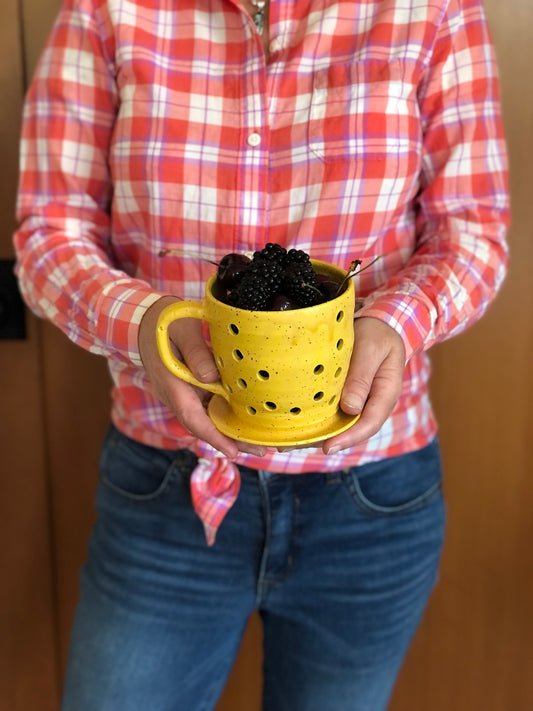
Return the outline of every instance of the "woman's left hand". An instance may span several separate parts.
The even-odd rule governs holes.
[[[355,341],[349,370],[345,383],[341,399],[341,409],[348,414],[361,414],[359,420],[348,430],[325,441],[322,447],[325,454],[332,454],[363,442],[378,432],[392,412],[401,393],[405,360],[405,348],[401,338],[392,327],[377,319],[370,317],[361,317],[354,320]]]

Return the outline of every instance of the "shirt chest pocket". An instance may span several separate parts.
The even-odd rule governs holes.
[[[334,65],[315,74],[309,112],[308,133],[309,147],[316,157],[324,161],[359,161],[370,173],[379,168],[379,178],[393,170],[397,176],[403,159],[407,161],[413,150],[418,130],[417,107],[414,97],[414,87],[405,81],[402,63],[398,62],[387,63],[375,61],[345,65]]]

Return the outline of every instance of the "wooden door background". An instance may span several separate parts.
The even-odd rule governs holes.
[[[434,349],[433,397],[440,422],[448,509],[448,530],[440,580],[402,672],[391,706],[392,711],[529,711],[533,706],[533,486],[531,403],[533,399],[533,206],[530,194],[533,183],[533,37],[533,6],[530,0],[514,0],[510,7],[498,0],[485,0],[499,59],[505,120],[510,152],[513,213],[511,270],[503,291],[485,319],[467,333]],[[105,363],[69,343],[57,330],[27,314],[27,340],[0,341],[0,541],[0,711],[57,711],[79,574],[92,522],[99,445],[108,422],[109,384]],[[21,106],[24,90],[60,0],[2,0],[0,10],[0,208],[0,259],[10,259]],[[260,711],[260,628],[256,617],[251,619],[239,657],[217,711]]]

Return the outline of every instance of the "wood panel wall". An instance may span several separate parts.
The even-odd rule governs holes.
[[[533,214],[530,194],[533,183],[533,85],[531,81],[533,8],[530,0],[514,0],[512,7],[495,0],[484,0],[499,60],[504,120],[510,154],[512,213],[510,270],[502,291],[485,318],[463,335],[438,346],[433,352],[433,399],[440,425],[445,471],[445,493],[448,504],[448,529],[439,584],[400,680],[391,711],[425,710],[438,711],[528,711],[533,708],[533,554],[533,429],[530,408],[533,397],[533,278]]]
[[[46,424],[47,452],[46,468],[51,504],[51,534],[53,543],[55,596],[56,642],[60,679],[64,670],[68,648],[69,634],[78,588],[78,573],[85,556],[88,535],[94,521],[93,502],[98,468],[99,447],[108,424],[110,395],[110,385],[105,360],[93,356],[70,343],[62,333],[48,323],[42,323],[40,360],[42,369],[43,411],[42,416]],[[43,43],[60,4],[60,0],[20,0],[20,10],[26,79],[30,79],[36,65]]]
[[[530,0],[514,0],[511,9],[497,0],[485,0],[500,62],[505,121],[510,151],[513,212],[511,269],[505,288],[485,319],[467,333],[434,349],[433,397],[440,421],[448,508],[448,531],[440,580],[400,678],[390,711],[530,711],[533,707],[533,624],[530,610],[533,593],[533,557],[528,550],[533,539],[532,427],[528,409],[533,396],[531,353],[533,349],[533,213],[529,194],[533,180],[533,84],[529,79],[533,45],[530,41],[533,11]],[[29,316],[26,341],[0,341],[0,469],[2,485],[0,497],[0,711],[51,711],[57,708],[79,575],[93,518],[93,502],[100,442],[108,420],[109,384],[105,363],[70,344],[61,333]],[[13,202],[16,188],[17,146],[23,93],[60,0],[3,0],[0,9],[0,203],[3,218],[0,228],[0,258],[12,257]],[[254,616],[218,711],[260,711],[261,630]]]
[[[0,677],[0,711],[53,711],[57,706],[59,683],[56,624],[54,609],[54,565],[51,527],[49,482],[45,473],[46,435],[43,414],[44,396],[42,383],[41,341],[40,324],[29,318],[27,325],[27,339],[22,341],[0,341]],[[16,190],[20,112],[24,88],[24,61],[21,41],[18,0],[3,0],[0,9],[0,168],[0,259],[11,259],[13,255],[11,236],[14,226],[14,198]]]

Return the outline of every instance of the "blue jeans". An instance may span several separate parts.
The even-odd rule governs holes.
[[[136,443],[111,428],[103,450],[101,478],[97,494],[98,517],[81,580],[81,594],[73,629],[62,711],[205,711],[213,709],[226,681],[250,613],[258,609],[264,624],[264,711],[381,711],[386,708],[396,676],[436,579],[444,528],[440,460],[437,442],[417,452],[343,472],[284,475],[241,468],[242,484],[238,500],[223,522],[213,548],[206,545],[202,526],[191,506],[188,478],[197,461],[191,451],[168,452]]]

